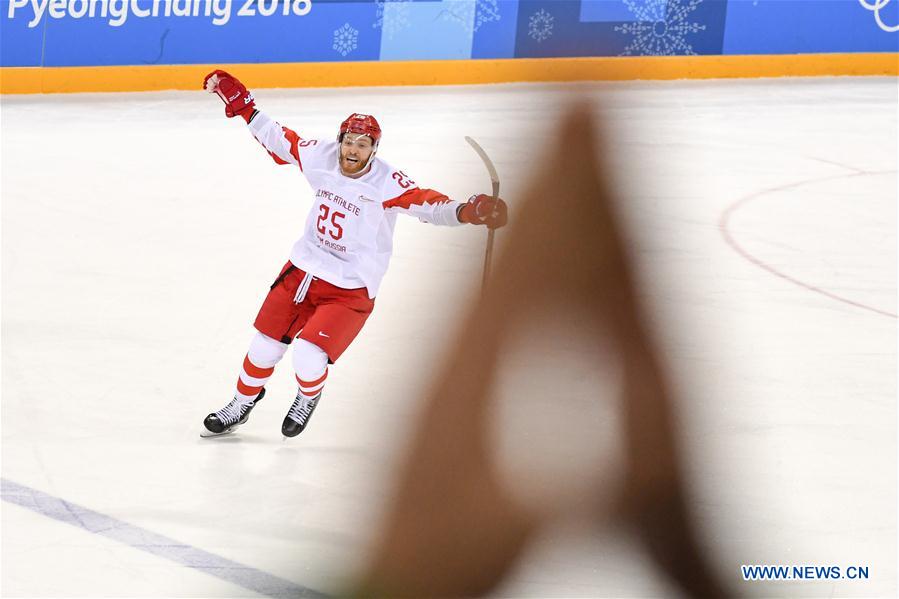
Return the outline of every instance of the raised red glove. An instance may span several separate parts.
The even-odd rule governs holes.
[[[485,225],[491,229],[502,227],[507,223],[507,207],[505,202],[500,198],[495,199],[491,196],[483,194],[478,194],[470,197],[467,203],[462,206],[459,212],[459,220],[464,223],[479,225]]]
[[[240,114],[246,121],[252,113],[255,105],[253,96],[240,81],[225,71],[215,70],[207,75],[204,80],[204,89],[208,92],[218,94],[225,104],[225,114],[229,119]]]

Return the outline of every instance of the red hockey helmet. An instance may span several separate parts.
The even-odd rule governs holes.
[[[344,134],[348,132],[365,135],[371,138],[374,146],[378,146],[377,145],[381,136],[381,129],[375,117],[365,114],[353,113],[341,124],[338,136],[338,141],[341,141]]]

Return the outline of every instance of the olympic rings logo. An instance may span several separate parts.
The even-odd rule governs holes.
[[[899,31],[899,24],[891,26],[886,25],[881,18],[880,11],[885,8],[890,4],[891,0],[873,0],[872,4],[865,0],[859,0],[860,4],[866,9],[874,12],[875,18],[878,25],[883,31],[890,32],[894,32]]]

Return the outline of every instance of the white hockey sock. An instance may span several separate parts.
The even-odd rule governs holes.
[[[247,402],[257,397],[261,390],[273,373],[275,364],[280,361],[287,349],[287,345],[279,342],[261,333],[257,333],[252,340],[236,385],[235,398],[242,402]]]
[[[328,374],[328,358],[326,353],[320,348],[314,344],[302,339],[296,339],[293,354],[293,362],[297,380],[299,385],[299,393],[305,397],[310,398],[315,397],[322,389]]]

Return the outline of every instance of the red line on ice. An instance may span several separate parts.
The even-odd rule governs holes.
[[[782,272],[750,253],[737,243],[729,228],[730,218],[737,210],[751,201],[770,193],[787,190],[809,184],[844,178],[855,177],[871,174],[884,174],[894,171],[878,172],[869,172],[860,171],[848,175],[844,174],[810,179],[765,189],[739,199],[726,208],[721,215],[718,226],[725,242],[742,257],[751,263],[776,276],[807,290],[846,304],[892,318],[897,318],[897,314],[861,303],[838,295],[827,290],[805,282]]]

